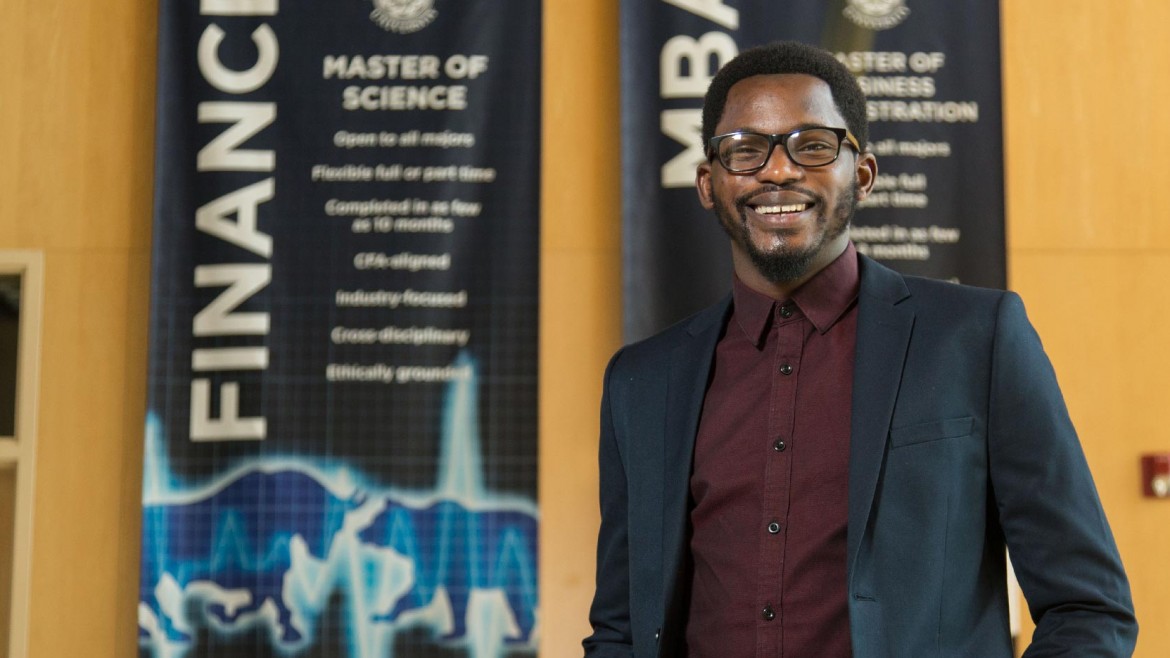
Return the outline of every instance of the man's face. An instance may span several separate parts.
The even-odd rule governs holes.
[[[763,168],[748,174],[731,174],[716,160],[699,166],[696,182],[702,206],[715,210],[719,222],[731,237],[735,271],[748,285],[761,280],[776,284],[802,282],[836,258],[847,245],[849,224],[857,202],[869,193],[876,175],[876,162],[871,154],[859,155],[844,141],[838,159],[829,165],[805,168],[792,162],[784,148],[777,144]],[[731,87],[720,122],[715,127],[715,135],[741,130],[773,134],[814,127],[844,128],[847,124],[835,106],[828,84],[815,77],[801,74],[757,75],[740,81]]]

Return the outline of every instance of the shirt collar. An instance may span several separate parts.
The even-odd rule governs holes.
[[[777,301],[748,287],[737,276],[733,276],[734,319],[750,342],[758,346],[762,345],[766,330],[771,326],[771,319],[775,306],[790,301],[796,305],[812,323],[819,333],[824,334],[851,308],[857,299],[859,288],[859,266],[855,248],[850,241],[843,253],[799,288],[792,293],[790,300]]]

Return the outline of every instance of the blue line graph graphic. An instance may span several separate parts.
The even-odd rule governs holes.
[[[353,468],[306,458],[262,458],[196,487],[177,482],[168,467],[159,419],[148,417],[144,489],[143,548],[139,611],[139,642],[156,658],[183,658],[191,652],[193,630],[199,625],[225,636],[262,629],[277,652],[291,656],[312,644],[331,599],[344,598],[346,644],[353,658],[392,657],[397,634],[422,630],[441,645],[465,648],[469,657],[498,658],[511,648],[535,648],[538,633],[537,546],[538,511],[532,500],[495,494],[485,490],[480,456],[475,367],[469,356],[461,355],[456,365],[471,365],[473,377],[449,384],[440,430],[441,468],[434,491],[408,491],[377,485]]]

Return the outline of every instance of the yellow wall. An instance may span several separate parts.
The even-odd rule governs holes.
[[[1170,408],[1170,346],[1170,294],[1170,197],[1165,186],[1170,169],[1170,121],[1170,42],[1163,33],[1170,20],[1170,3],[1129,0],[1124,2],[1012,0],[1004,3],[1005,97],[1010,285],[1022,295],[1057,370],[1131,580],[1141,628],[1138,656],[1165,656],[1170,650],[1170,575],[1164,548],[1170,545],[1170,501],[1151,501],[1140,498],[1139,455],[1150,451],[1170,451],[1170,432],[1163,416]]]
[[[43,249],[46,257],[30,658],[124,658],[135,653],[141,440],[144,409],[156,5],[148,0],[81,3],[58,0],[3,0],[0,48],[0,247]],[[1137,459],[1142,451],[1170,450],[1170,436],[1159,414],[1170,407],[1170,350],[1163,339],[1170,316],[1162,289],[1170,277],[1170,203],[1160,185],[1170,166],[1170,129],[1164,116],[1170,97],[1170,41],[1160,33],[1170,21],[1170,4],[1138,0],[1003,0],[1010,282],[1023,295],[1057,368],[1129,570],[1144,630],[1137,656],[1162,656],[1170,646],[1170,570],[1163,567],[1162,547],[1170,544],[1170,503],[1140,500]],[[543,656],[573,656],[586,629],[585,612],[592,587],[592,546],[596,523],[595,429],[601,370],[619,339],[619,246],[616,0],[547,1],[545,11],[541,442]],[[1108,141],[1103,132],[1112,127],[1129,129],[1133,137]]]
[[[156,7],[151,1],[69,2],[61,0],[2,0],[0,31],[0,247],[44,250],[44,295],[31,607],[30,658],[135,656],[138,541],[148,292]]]
[[[616,1],[560,2],[545,2],[545,52],[543,126],[540,441],[542,655],[556,657],[580,654],[580,640],[588,633],[587,610],[593,593],[594,551],[599,515],[597,501],[597,434],[602,373],[609,357],[620,344],[620,155],[616,37],[618,25]]]

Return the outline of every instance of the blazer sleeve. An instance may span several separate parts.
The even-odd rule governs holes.
[[[630,615],[630,568],[628,534],[628,509],[626,469],[614,428],[612,397],[614,393],[612,379],[616,364],[622,353],[619,349],[606,368],[601,409],[599,452],[599,491],[601,518],[597,550],[596,590],[589,617],[593,633],[583,641],[586,657],[628,657],[633,655]]]
[[[1126,575],[1074,428],[1069,417],[1052,367],[1017,295],[1008,292],[999,304],[992,360],[988,445],[991,481],[1000,522],[1016,573],[1037,627],[1025,658],[1073,655],[1081,657],[1131,656],[1136,642],[1137,625]]]

